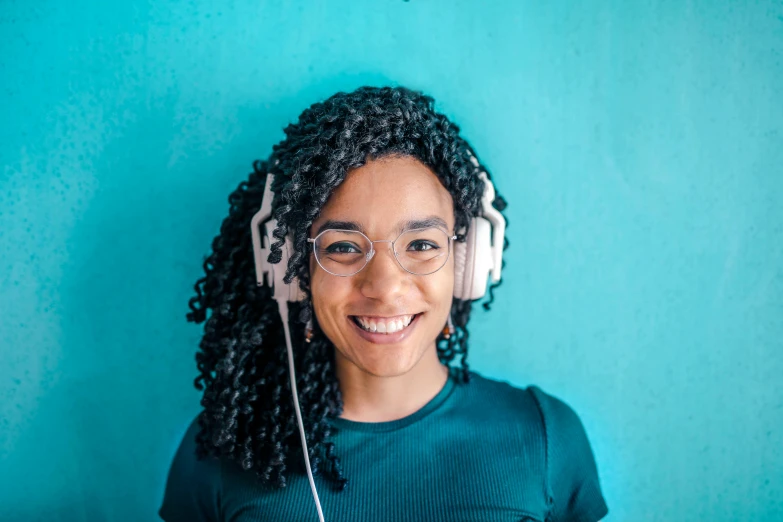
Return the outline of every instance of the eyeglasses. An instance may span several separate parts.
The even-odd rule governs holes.
[[[312,243],[315,257],[319,265],[328,273],[344,277],[356,274],[366,266],[375,254],[374,244],[380,242],[391,243],[395,259],[404,270],[414,275],[429,275],[441,269],[446,263],[450,255],[452,242],[457,236],[450,236],[442,229],[434,227],[404,231],[394,240],[371,240],[361,232],[352,230],[332,229],[324,230],[314,238],[307,238],[308,243]]]

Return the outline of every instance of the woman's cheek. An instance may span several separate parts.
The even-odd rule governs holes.
[[[344,315],[344,310],[342,305],[347,302],[347,299],[350,289],[346,283],[345,278],[329,277],[324,277],[323,272],[317,271],[311,278],[311,292],[314,306],[317,315],[320,319],[319,322],[321,329],[328,333],[333,334],[339,329],[339,325]]]

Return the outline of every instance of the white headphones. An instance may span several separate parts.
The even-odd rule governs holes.
[[[495,190],[485,171],[481,170],[475,157],[468,151],[471,161],[480,178],[485,183],[481,202],[483,215],[471,218],[465,242],[454,242],[455,272],[454,297],[463,300],[477,300],[485,295],[490,274],[493,283],[497,283],[501,278],[502,258],[506,222],[501,213],[492,206],[495,195]],[[294,277],[289,285],[283,281],[293,249],[293,243],[288,233],[285,238],[280,261],[274,264],[268,262],[267,258],[271,252],[272,233],[277,226],[276,219],[269,219],[271,215],[273,173],[267,176],[260,210],[251,218],[251,233],[257,282],[258,286],[267,285],[273,289],[273,298],[277,301],[284,329],[288,355],[290,381],[308,477],[315,502],[320,522],[325,522],[311,470],[296,386],[294,363],[288,319],[288,302],[303,301],[306,296],[299,287],[298,278]],[[259,224],[268,219],[262,238]]]
[[[490,274],[493,283],[499,282],[501,277],[502,259],[506,221],[501,213],[492,206],[495,195],[494,186],[487,176],[486,172],[479,169],[479,164],[475,157],[469,153],[470,159],[485,185],[481,201],[483,216],[473,217],[467,232],[466,242],[454,242],[455,270],[454,297],[463,300],[475,300],[484,296],[487,288],[487,279]]]

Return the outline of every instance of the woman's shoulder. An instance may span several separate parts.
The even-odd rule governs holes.
[[[466,393],[473,398],[485,401],[485,405],[500,408],[510,408],[537,414],[545,425],[547,422],[569,428],[580,418],[567,401],[554,394],[544,390],[538,384],[530,384],[523,386],[517,385],[503,379],[488,377],[471,369],[470,374],[470,385]]]
[[[533,425],[544,442],[547,472],[547,487],[551,511],[556,514],[555,520],[598,520],[609,512],[602,494],[595,458],[584,426],[578,414],[566,401],[534,384],[521,387],[502,380],[488,378],[472,372],[471,381],[476,383],[475,392],[489,398],[501,398],[486,401],[489,407],[516,408],[516,412],[523,412],[528,422],[534,411],[538,421]]]
[[[159,510],[159,516],[165,521],[188,520],[206,520],[213,519],[205,515],[217,515],[218,500],[220,495],[222,475],[221,468],[222,462],[216,458],[208,456],[200,457],[197,453],[199,435],[201,430],[199,422],[200,415],[196,415],[187,426],[179,440],[167,477],[163,500]]]
[[[496,415],[514,419],[525,424],[527,430],[535,429],[545,441],[550,453],[554,451],[558,455],[570,454],[592,457],[584,426],[578,414],[570,404],[559,396],[543,389],[538,384],[530,384],[522,386],[513,384],[506,380],[488,377],[471,370],[470,386],[466,388],[466,399],[487,412],[492,412]]]

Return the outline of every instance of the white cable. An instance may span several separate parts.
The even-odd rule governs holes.
[[[295,409],[305,461],[309,481],[311,489],[316,505],[320,522],[324,522],[322,510],[312,474],[306,442],[306,438],[301,415],[296,385],[293,354],[288,319],[288,308],[286,299],[278,300],[279,311],[283,324],[288,356],[290,381],[294,400]]]

